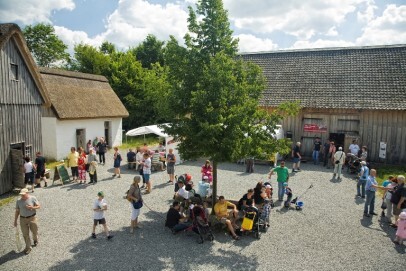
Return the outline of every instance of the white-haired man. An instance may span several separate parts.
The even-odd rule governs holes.
[[[334,155],[334,171],[333,178],[335,178],[337,174],[338,176],[338,180],[341,180],[341,175],[342,167],[344,163],[345,159],[345,155],[343,151],[342,152],[342,147],[339,147],[339,149]]]

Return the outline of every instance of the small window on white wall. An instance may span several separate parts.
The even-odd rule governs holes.
[[[19,72],[18,65],[13,63],[11,63],[10,66],[10,75],[12,80],[19,80]]]

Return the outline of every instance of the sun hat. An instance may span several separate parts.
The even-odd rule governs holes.
[[[288,184],[289,183],[285,182],[284,181],[283,186],[288,186]]]
[[[401,212],[402,213],[398,216],[402,219],[406,219],[406,212]]]
[[[27,188],[23,188],[22,190],[21,188],[19,195],[24,195],[28,193],[28,189]]]

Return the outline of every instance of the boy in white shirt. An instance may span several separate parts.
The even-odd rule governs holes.
[[[113,238],[113,236],[109,234],[109,233],[104,213],[107,209],[107,203],[104,199],[104,193],[101,191],[97,193],[98,197],[94,202],[93,206],[94,216],[94,222],[93,227],[92,238],[96,238],[95,229],[98,224],[103,225],[105,234],[106,234],[108,240],[112,238]]]

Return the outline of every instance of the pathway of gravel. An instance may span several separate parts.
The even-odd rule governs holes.
[[[404,270],[406,265],[405,246],[399,246],[392,243],[395,231],[377,217],[363,218],[363,200],[355,199],[355,181],[346,175],[341,182],[333,181],[331,171],[311,164],[302,164],[303,171],[291,176],[290,185],[295,195],[301,194],[313,183],[313,188],[303,196],[305,205],[302,211],[287,210],[278,205],[271,211],[271,229],[258,240],[246,235],[236,242],[222,232],[215,232],[215,241],[197,244],[195,235],[183,233],[174,236],[164,226],[164,219],[173,195],[173,187],[167,184],[166,172],[153,173],[154,188],[151,194],[143,196],[146,204],[142,209],[140,218],[143,228],[130,235],[129,230],[130,208],[123,196],[129,187],[135,172],[122,165],[122,179],[112,179],[112,154],[108,153],[108,165],[98,167],[99,181],[98,185],[55,185],[34,191],[42,206],[38,213],[40,228],[40,244],[27,256],[15,252],[14,231],[12,226],[14,214],[14,204],[9,204],[0,208],[0,266],[0,270]],[[244,173],[244,166],[225,162],[219,169],[219,193],[228,198],[237,199],[260,180],[266,178],[269,166],[256,166],[253,174]],[[110,207],[106,215],[108,223],[114,238],[108,242],[99,227],[97,239],[90,239],[92,220],[92,205],[97,193],[102,190]],[[176,167],[176,174],[190,172],[195,180],[199,178],[202,161],[190,161]],[[381,204],[377,199],[376,206]]]

